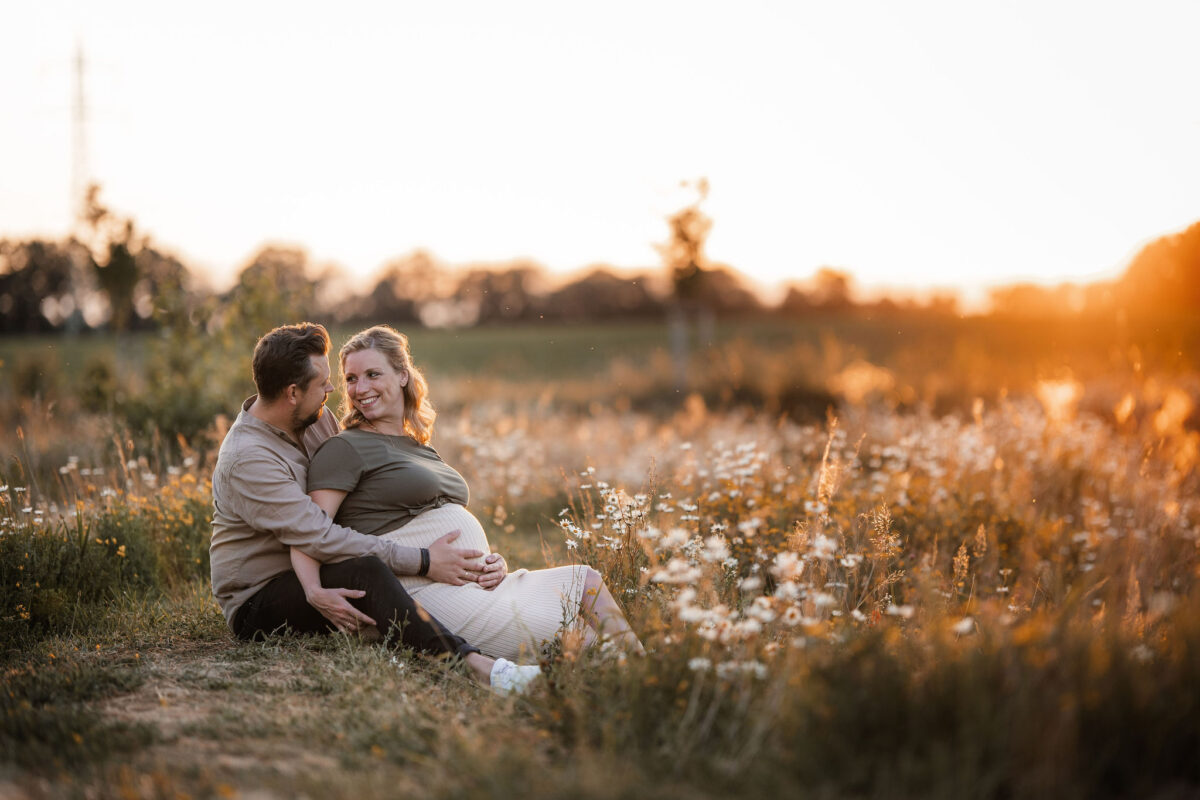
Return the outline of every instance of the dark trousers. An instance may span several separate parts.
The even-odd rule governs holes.
[[[321,585],[325,587],[364,590],[364,597],[347,601],[375,621],[382,636],[393,644],[401,643],[418,651],[435,655],[454,654],[463,656],[479,650],[448,630],[417,604],[386,565],[373,555],[320,566]],[[308,603],[301,582],[292,570],[275,578],[243,604],[234,616],[233,629],[238,638],[251,640],[286,628],[298,633],[325,633],[335,631],[335,626]]]

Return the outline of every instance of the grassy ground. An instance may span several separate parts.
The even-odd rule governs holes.
[[[1026,630],[1006,641],[924,644],[917,653],[872,634],[790,655],[765,678],[709,676],[666,654],[623,665],[576,656],[549,666],[553,679],[528,698],[500,699],[479,688],[455,668],[346,638],[300,639],[281,637],[259,644],[235,643],[227,634],[203,584],[161,600],[118,603],[91,621],[87,634],[49,637],[8,662],[0,792],[6,797],[337,797],[414,796],[755,797],[779,793],[799,797],[1188,797],[1196,792],[1194,713],[1200,637],[1193,626],[1149,659],[1130,655],[1128,643],[1095,634],[1071,637]]]

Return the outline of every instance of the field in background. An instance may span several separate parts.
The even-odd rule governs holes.
[[[552,680],[530,698],[507,702],[481,692],[454,670],[344,638],[236,644],[227,633],[207,588],[208,477],[223,422],[246,393],[250,341],[209,340],[183,331],[152,338],[0,340],[0,622],[6,695],[0,695],[0,796],[327,796],[422,795],[945,797],[1187,797],[1200,789],[1200,595],[1200,431],[1200,320],[1017,323],[986,319],[825,316],[798,321],[690,322],[683,349],[666,324],[409,332],[442,414],[434,444],[472,485],[471,507],[514,567],[581,559],[601,569],[652,653],[634,661],[579,649],[571,642],[541,656]],[[182,439],[145,420],[195,425]]]
[[[1084,387],[1083,407],[1103,415],[1126,389],[1139,390],[1157,378],[1194,382],[1200,359],[1200,319],[1189,316],[1133,320],[1072,318],[1039,321],[898,314],[892,317],[815,314],[806,319],[692,320],[678,331],[661,322],[574,326],[549,325],[410,331],[415,357],[433,382],[439,407],[450,413],[469,407],[482,397],[514,407],[533,405],[587,411],[598,405],[664,414],[676,411],[690,394],[700,395],[709,409],[742,408],[799,419],[823,419],[830,404],[874,402],[905,412],[968,413],[976,397],[990,402],[1004,394],[1029,394],[1043,380],[1078,380]],[[82,417],[111,417],[128,429],[147,419],[155,423],[140,433],[170,430],[191,439],[206,430],[215,415],[236,413],[237,400],[253,392],[246,365],[258,330],[208,337],[185,324],[161,334],[24,337],[0,337],[0,453],[19,453],[14,429],[63,431],[67,439],[95,440],[94,431],[72,435]],[[353,331],[333,330],[335,347]],[[190,416],[182,409],[191,406],[211,412]]]

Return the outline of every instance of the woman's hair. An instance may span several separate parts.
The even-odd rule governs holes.
[[[298,324],[277,327],[261,337],[255,347],[252,360],[252,373],[259,397],[269,402],[278,399],[290,385],[295,384],[305,390],[317,374],[310,357],[314,355],[323,356],[329,353],[330,343],[328,333],[322,325],[306,322]]]
[[[428,387],[425,378],[412,363],[407,337],[386,325],[379,325],[357,333],[342,346],[339,352],[339,360],[343,373],[344,385],[344,363],[347,356],[355,352],[372,349],[383,354],[393,369],[408,371],[409,379],[402,389],[405,404],[403,426],[406,433],[422,444],[428,444],[432,435],[436,413],[428,397]],[[348,394],[343,397],[341,422],[344,428],[355,428],[367,421],[354,406]]]

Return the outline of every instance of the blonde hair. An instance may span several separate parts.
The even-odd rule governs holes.
[[[405,406],[403,424],[404,431],[418,442],[427,445],[432,436],[436,413],[428,397],[428,385],[423,375],[412,363],[407,336],[386,325],[377,325],[353,335],[339,350],[339,360],[344,379],[344,365],[346,357],[355,352],[372,349],[382,353],[394,370],[408,372],[409,380],[402,388]],[[341,423],[344,428],[357,428],[366,421],[347,395],[343,398]]]

